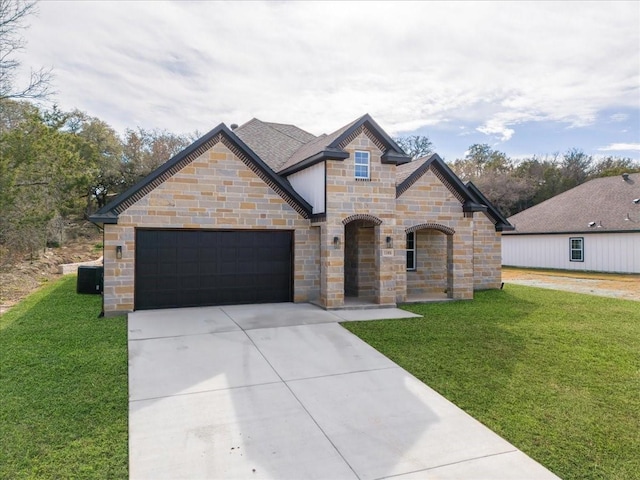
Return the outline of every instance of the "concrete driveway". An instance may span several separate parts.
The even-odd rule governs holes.
[[[338,324],[342,321],[376,318],[403,318],[413,314],[395,309],[328,312],[308,304],[275,304],[267,305],[193,308],[136,312],[129,315],[129,431],[130,477],[136,479],[186,478],[193,479],[380,479],[390,477],[405,479],[526,478],[539,479],[558,478]]]

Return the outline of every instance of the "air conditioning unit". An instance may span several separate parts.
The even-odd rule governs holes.
[[[104,270],[103,266],[79,266],[77,274],[77,293],[86,294],[101,294],[103,290],[103,276]]]

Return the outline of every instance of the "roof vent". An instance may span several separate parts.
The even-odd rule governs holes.
[[[622,177],[624,181],[628,181],[629,178],[629,174],[627,173],[622,173]]]
[[[238,128],[238,124],[234,123],[230,125],[231,130],[234,130]]]

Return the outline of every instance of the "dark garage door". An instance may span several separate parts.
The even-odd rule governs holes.
[[[143,309],[257,303],[287,302],[292,300],[292,237],[290,231],[196,231],[174,230],[136,230],[135,309]]]

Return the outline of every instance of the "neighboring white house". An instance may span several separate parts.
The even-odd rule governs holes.
[[[594,179],[508,218],[515,230],[502,232],[502,265],[509,266],[626,273],[640,273],[640,173]]]

